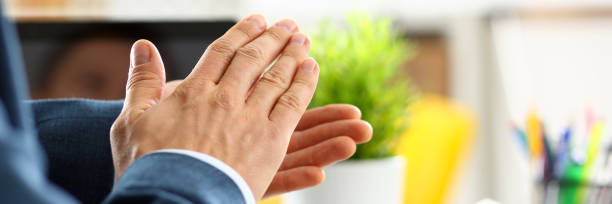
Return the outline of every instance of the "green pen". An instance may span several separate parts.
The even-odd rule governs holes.
[[[598,154],[603,132],[603,123],[600,121],[593,125],[589,142],[583,164],[581,161],[571,160],[568,165],[560,183],[561,187],[559,197],[559,204],[567,204],[582,203],[586,195],[586,191],[587,187],[582,187],[583,184],[588,184],[594,164]],[[584,152],[583,147],[577,147],[574,151]]]

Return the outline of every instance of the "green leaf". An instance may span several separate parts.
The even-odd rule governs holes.
[[[371,123],[374,129],[374,135],[370,142],[358,145],[357,151],[351,159],[362,159],[388,157],[394,155],[394,146],[405,129],[408,119],[407,107],[415,98],[417,93],[407,77],[401,75],[401,67],[407,60],[413,56],[415,50],[413,45],[392,28],[392,22],[390,18],[373,19],[370,15],[360,13],[354,13],[347,16],[346,21],[346,26],[342,27],[326,19],[321,22],[317,33],[312,34],[312,43],[311,56],[317,60],[320,66],[320,78],[316,93],[310,106],[315,107],[335,103],[346,103],[355,105],[362,110],[362,119]]]

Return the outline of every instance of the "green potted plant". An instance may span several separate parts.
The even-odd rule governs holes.
[[[405,61],[412,57],[415,51],[414,47],[397,32],[392,29],[392,21],[388,18],[375,19],[365,14],[352,14],[347,17],[345,26],[340,26],[329,21],[324,21],[317,32],[311,35],[312,43],[311,56],[317,60],[321,68],[318,87],[311,104],[314,107],[335,103],[346,103],[355,105],[362,110],[362,119],[372,123],[374,133],[370,142],[359,145],[354,156],[347,161],[336,164],[326,168],[326,181],[320,186],[291,194],[287,196],[288,203],[402,203],[402,191],[405,162],[395,154],[395,147],[407,124],[407,107],[417,94],[406,77],[401,76],[400,70]]]

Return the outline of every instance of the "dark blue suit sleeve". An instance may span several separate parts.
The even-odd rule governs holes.
[[[27,101],[34,113],[36,129],[38,130],[39,140],[45,150],[49,165],[48,179],[63,188],[83,203],[101,203],[112,189],[114,176],[109,136],[109,132],[112,124],[119,114],[123,105],[123,101],[108,101],[77,99],[55,99],[53,100],[41,100]]]
[[[238,186],[224,173],[212,166],[195,158],[181,154],[165,153],[160,152],[147,155],[139,159],[126,170],[115,187],[113,191],[106,201],[108,203],[138,202],[161,203],[223,203],[239,204],[246,203]]]
[[[12,24],[1,18],[0,23],[0,179],[0,197],[3,203],[76,203],[73,198],[46,179],[46,164],[43,152],[37,140],[29,106],[25,105],[23,101],[27,96],[22,63],[16,33]]]
[[[246,203],[238,187],[226,174],[208,164],[189,156],[169,153],[153,153],[137,160],[133,165],[128,168],[104,203]],[[0,192],[4,201],[11,203],[75,203],[76,201],[67,194],[46,180],[44,172],[44,160],[38,146],[35,135],[27,134],[23,131],[15,131],[7,121],[8,117],[4,107],[0,102],[0,143],[0,165],[8,168],[1,168],[0,173],[5,179],[2,184]],[[88,135],[86,127],[90,125],[92,130],[100,131],[106,127],[121,108],[121,101],[110,102],[85,100],[46,100],[30,102],[36,113],[36,122],[38,127],[45,127],[43,131],[50,131],[55,128],[58,133],[72,132],[76,134]],[[110,155],[100,157],[100,149],[110,148],[106,144],[95,144],[102,139],[85,137],[81,138],[62,138],[56,134],[54,139],[50,135],[46,144],[52,143],[59,146],[53,147],[57,158],[65,157],[63,162],[73,161],[78,171],[70,168],[70,164],[63,164],[67,175],[74,173],[75,177],[84,181],[78,181],[83,184],[90,180],[100,182],[101,178],[95,178],[102,175],[105,179],[100,184],[112,183],[112,163],[93,161],[86,162],[87,159],[110,157]],[[95,170],[96,167],[107,168],[103,171]],[[99,128],[94,124],[105,124]],[[91,183],[92,187],[99,184]],[[58,140],[53,143],[48,140]],[[84,143],[79,145],[76,141]],[[107,135],[104,140],[109,140]],[[88,154],[87,149],[92,150]]]
[[[34,133],[11,125],[4,103],[0,103],[0,177],[2,180],[0,183],[0,197],[3,203],[76,203],[76,201],[66,193],[47,180],[45,173],[45,161]]]
[[[40,140],[44,147],[48,157],[50,170],[49,178],[85,203],[100,203],[112,189],[114,177],[109,139],[109,130],[114,120],[120,112],[122,107],[123,101],[107,101],[76,99],[60,99],[58,100],[37,100],[28,102],[34,111],[36,128],[38,128]],[[204,162],[194,159],[189,156],[165,153],[157,153],[141,158],[128,169],[106,201],[107,203],[121,202],[204,203],[244,203],[242,195],[235,183],[224,173]]]

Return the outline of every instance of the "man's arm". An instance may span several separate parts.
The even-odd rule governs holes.
[[[135,203],[235,203],[255,203],[253,202],[247,202],[247,199],[242,191],[246,186],[240,188],[235,179],[230,178],[227,173],[207,162],[203,162],[197,158],[183,154],[179,154],[171,152],[156,152],[144,156],[132,164],[124,173],[105,202],[106,203],[122,203],[126,202]]]
[[[99,203],[103,201],[113,188],[113,172],[112,159],[110,151],[109,132],[111,125],[122,109],[123,101],[109,101],[78,99],[54,99],[52,100],[33,100],[28,102],[34,113],[34,121],[39,134],[39,139],[46,152],[49,163],[48,178],[54,183],[65,189],[83,203]],[[309,110],[304,114],[291,138],[288,153],[282,165],[295,167],[279,171],[267,191],[266,196],[283,193],[312,186],[321,182],[318,178],[319,168],[346,158],[351,154],[340,154],[346,150],[339,148],[335,138],[347,136],[353,139],[340,146],[348,147],[369,140],[372,131],[367,122],[359,120],[360,112],[355,106],[340,104],[335,104]],[[173,81],[166,85],[164,91],[173,92],[175,87],[182,81]],[[321,154],[317,152],[327,152],[330,154]]]
[[[210,45],[192,72],[185,80],[168,98],[162,98],[163,87],[165,83],[165,72],[161,57],[153,44],[145,40],[137,41],[132,48],[131,63],[126,92],[126,100],[121,113],[111,128],[111,145],[116,179],[121,182],[123,173],[139,158],[156,151],[166,149],[181,149],[202,153],[218,159],[236,171],[253,192],[248,201],[261,199],[272,181],[285,156],[291,135],[312,97],[318,78],[318,68],[314,59],[305,59],[310,45],[305,35],[297,32],[297,27],[292,20],[281,20],[267,30],[265,21],[262,16],[253,15],[238,23],[222,36]],[[280,55],[275,64],[262,77],[262,71]]]
[[[173,153],[165,153],[161,152],[147,155],[138,160],[129,168],[106,201],[106,203],[124,203],[128,202],[147,203],[157,202],[164,203],[245,203],[239,189],[231,179],[217,168],[189,156]],[[78,203],[65,192],[46,179],[44,161],[35,136],[24,131],[16,130],[9,125],[4,108],[0,103],[0,167],[0,175],[3,179],[0,189],[0,198],[9,203]],[[83,163],[72,160],[72,163],[64,167],[72,167],[85,168],[78,170],[63,170],[68,173],[76,173],[75,178],[81,181],[70,181],[69,177],[66,181],[84,185],[89,182],[90,187],[77,185],[90,190],[84,191],[81,195],[105,196],[110,189],[100,188],[101,184],[113,184],[112,165],[105,167],[99,162],[94,160]],[[72,152],[70,156],[64,159],[70,162],[70,158],[84,161],[88,159],[110,157],[110,151],[108,156],[92,155],[85,157]],[[93,199],[82,199],[82,203],[100,203]],[[107,171],[94,169],[97,167],[108,168],[112,169]],[[89,143],[84,143],[83,151],[87,146],[97,148]],[[96,186],[102,192],[97,192],[92,186]],[[101,175],[105,176],[107,180],[97,177]],[[91,118],[85,120],[92,122]],[[69,146],[66,150],[71,151]]]
[[[83,203],[101,203],[112,189],[114,176],[112,160],[110,149],[109,133],[112,123],[119,114],[123,105],[123,101],[107,101],[76,99],[60,99],[56,100],[43,100],[27,101],[34,113],[34,121],[39,134],[39,139],[46,153],[49,164],[48,179],[65,189]]]
[[[195,158],[184,155],[180,152],[156,153],[146,157],[130,170],[132,174],[141,176],[128,176],[115,187],[115,193],[108,197],[112,189],[114,176],[109,139],[109,130],[112,123],[120,113],[124,101],[105,101],[81,99],[57,99],[47,100],[28,101],[35,114],[35,123],[40,133],[40,140],[46,150],[49,160],[49,178],[55,183],[63,187],[84,203],[101,203],[108,195],[107,203],[117,202],[122,200],[137,201],[145,201],[152,200],[176,203],[180,203],[183,198],[178,199],[167,192],[172,192],[201,194],[215,192],[209,195],[190,196],[195,199],[202,198],[221,200],[225,202],[238,203],[242,202],[240,193],[234,181],[228,177],[227,172],[205,162],[194,160]],[[138,189],[124,187],[138,182]],[[198,191],[188,191],[187,187],[191,189],[201,189]],[[200,199],[195,201],[200,202],[205,201]],[[195,167],[199,171],[192,171]],[[163,180],[158,178],[168,178]]]
[[[19,53],[19,48],[14,27],[3,18],[0,18],[0,167],[0,179],[0,196],[3,202],[10,203],[76,203],[77,201],[52,183],[46,177],[46,165],[43,152],[38,142],[32,119],[31,109],[23,102],[27,97],[23,67]],[[201,173],[197,171],[217,170],[215,168],[196,166],[204,163],[190,157],[172,153],[165,153],[167,159],[149,159],[161,153],[153,153],[136,160],[126,173],[108,199],[108,203],[128,203],[132,201],[146,202],[159,201],[178,201],[177,196],[187,200],[212,202],[216,199],[233,196],[232,188],[223,186],[222,191],[215,195],[209,194],[203,195],[198,188],[188,189],[179,188],[194,179],[204,182],[214,182],[215,186],[219,184],[218,180],[206,178],[212,174]],[[182,175],[174,176],[167,172],[163,172],[163,165],[173,165],[194,173],[190,176]],[[141,185],[153,191],[155,195],[141,191],[134,191]],[[166,176],[167,180],[146,178],[147,175]],[[241,197],[234,197],[230,203],[240,203],[245,200]],[[179,189],[183,192],[166,191]],[[208,196],[206,199],[200,196]]]
[[[46,165],[44,157],[36,137],[36,133],[31,122],[31,113],[29,107],[21,102],[27,97],[23,69],[18,42],[13,25],[7,22],[5,18],[0,17],[0,178],[0,197],[4,203],[75,203],[74,199],[46,179],[45,173]],[[2,15],[2,9],[0,3],[0,16]]]
[[[291,137],[290,147],[295,147],[283,162],[282,169],[278,172],[266,194],[273,194],[302,188],[318,184],[322,181],[318,176],[313,176],[322,173],[320,168],[333,162],[347,158],[353,153],[355,142],[360,143],[369,140],[371,133],[371,128],[366,122],[358,120],[359,116],[359,111],[351,106],[332,106],[314,111],[309,115],[323,116],[321,117],[304,117],[309,119],[299,122],[305,125],[297,125],[300,130],[296,137]],[[80,124],[88,124],[88,120],[99,120],[91,117],[77,119]],[[320,152],[325,149],[329,149],[328,154],[314,154]],[[92,113],[92,115],[97,115],[84,109],[80,114]],[[49,120],[41,120],[45,123],[53,123],[53,119]],[[317,114],[313,114],[316,112],[322,112],[328,114]],[[300,177],[312,178],[314,179],[300,179]],[[337,137],[341,135],[345,135],[350,137]],[[61,126],[62,122],[55,124]],[[46,108],[40,108],[43,112]],[[297,138],[295,144],[293,138]],[[335,112],[341,114],[331,114]],[[309,129],[300,129],[305,127]],[[339,152],[334,154],[330,152]]]
[[[24,124],[14,123],[17,118],[11,117],[10,112],[22,112],[18,109],[8,109],[6,104],[12,102],[5,102],[9,99],[4,98],[0,103],[0,167],[0,178],[2,178],[2,182],[0,182],[0,196],[4,202],[9,203],[76,203],[76,201],[66,193],[47,180],[45,173],[45,159],[40,148],[33,129],[24,128]]]

